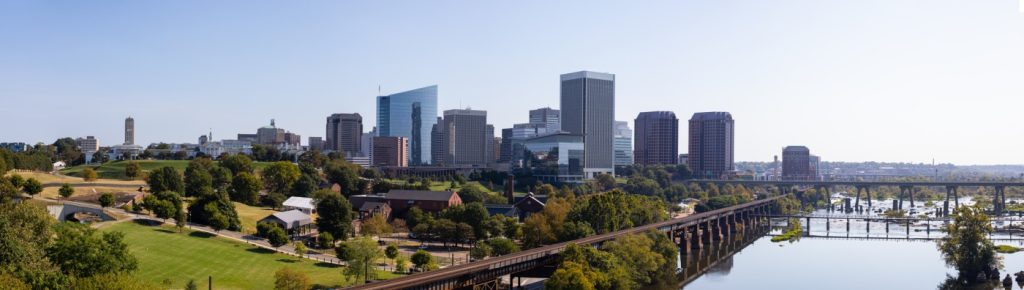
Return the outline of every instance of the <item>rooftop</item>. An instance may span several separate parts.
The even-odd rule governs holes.
[[[451,191],[432,191],[410,190],[390,190],[385,197],[388,199],[421,200],[444,201],[448,201],[455,192]]]

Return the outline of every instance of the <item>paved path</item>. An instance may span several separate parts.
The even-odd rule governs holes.
[[[290,244],[277,248],[272,247],[267,240],[255,236],[227,230],[215,231],[211,228],[204,225],[193,223],[188,223],[188,227],[192,230],[199,231],[234,240],[281,253],[294,256],[298,256],[295,252],[294,246]],[[158,224],[166,224],[172,226],[177,225],[173,219],[164,220],[150,216],[127,212],[118,208],[105,208],[104,210],[123,216],[130,217],[125,220],[143,220]],[[346,263],[331,255],[314,250],[307,250],[305,258],[316,261],[345,266]],[[86,207],[99,208],[96,204],[68,201],[64,200],[63,203],[76,205]]]

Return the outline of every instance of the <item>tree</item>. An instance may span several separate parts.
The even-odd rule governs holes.
[[[605,191],[610,190],[616,187],[617,182],[613,176],[609,174],[598,174],[595,179],[596,183],[598,186],[598,191]]]
[[[94,181],[98,179],[98,175],[96,171],[92,168],[90,167],[86,167],[82,172],[83,180],[89,182]]]
[[[147,180],[151,192],[155,192],[172,191],[182,193],[186,190],[182,179],[182,175],[173,167],[167,166],[152,172],[148,175]]]
[[[555,271],[549,279],[544,282],[544,289],[561,290],[592,290],[596,289],[594,285],[586,274],[584,266],[576,262],[568,261],[560,265]]]
[[[334,246],[334,240],[333,236],[329,233],[325,232],[319,234],[318,240],[320,248],[326,249],[335,247]]]
[[[25,180],[21,175],[15,174],[11,174],[8,178],[8,180],[12,186],[19,188],[21,188],[24,184]]]
[[[386,257],[393,260],[397,258],[399,254],[399,250],[397,246],[395,244],[391,243],[386,248],[384,252]]]
[[[23,186],[23,191],[31,196],[33,196],[42,192],[43,187],[42,185],[37,179],[33,178],[29,178],[25,183]]]
[[[375,214],[369,219],[363,222],[361,228],[361,234],[364,236],[377,236],[379,241],[381,235],[388,234],[392,232],[392,228],[387,222],[385,217],[381,214]]]
[[[85,225],[76,223],[60,223],[55,228],[57,237],[46,250],[48,258],[60,267],[63,272],[74,277],[88,277],[99,274],[134,271],[138,266],[138,261],[129,251],[127,245],[124,241],[124,234],[120,232],[107,232],[101,233]]]
[[[374,261],[384,256],[383,252],[373,240],[367,237],[359,237],[345,243],[345,254],[338,257],[344,259],[348,265],[345,270],[345,274],[357,277],[363,276],[365,282],[375,278],[376,271],[372,269]]]
[[[285,245],[289,242],[289,238],[283,229],[279,227],[272,227],[267,234],[268,241],[273,247],[277,248]]]
[[[219,166],[215,166],[209,170],[209,172],[212,178],[212,184],[213,188],[220,190],[228,188],[232,183],[233,176],[230,170],[226,168]]]
[[[417,250],[411,257],[411,261],[418,269],[422,270],[426,270],[428,266],[433,263],[433,256],[427,252],[423,250]]]
[[[516,252],[520,250],[518,246],[511,240],[506,238],[496,238],[489,241],[489,245],[493,250],[493,256],[500,256],[510,254]]]
[[[305,257],[307,250],[306,246],[304,245],[302,241],[297,241],[293,243],[294,245],[294,250],[297,255],[301,258],[301,257]]]
[[[442,217],[450,219],[457,223],[465,223],[471,226],[474,237],[481,238],[487,235],[484,223],[489,218],[489,214],[481,202],[474,202],[472,203],[466,203],[455,206],[445,210],[441,215]]]
[[[359,190],[358,189],[359,174],[357,174],[358,168],[354,165],[350,163],[342,161],[335,161],[328,164],[325,169],[325,174],[329,182],[338,184],[341,188],[342,193],[346,195],[350,195]]]
[[[227,216],[223,215],[220,210],[216,203],[207,203],[203,208],[204,211],[207,218],[206,221],[207,225],[211,227],[214,231],[218,232],[229,227],[230,223]]]
[[[956,209],[952,215],[953,223],[947,224],[945,228],[947,235],[938,241],[937,246],[947,264],[956,268],[959,275],[959,279],[973,282],[980,273],[985,273],[997,263],[994,244],[987,237],[992,231],[990,220],[982,208],[975,206],[963,206]]]
[[[226,168],[231,171],[232,175],[237,175],[242,172],[249,173],[253,173],[253,162],[247,155],[241,154],[236,154],[227,157],[220,162],[220,166]]]
[[[57,221],[50,216],[45,208],[31,203],[0,203],[0,243],[4,250],[0,252],[0,276],[4,273],[10,273],[16,277],[35,277],[30,281],[24,281],[39,289],[63,289],[67,282],[67,277],[61,272],[59,267],[51,263],[52,260],[47,260],[45,245],[49,244],[54,234],[53,226]],[[0,285],[10,285],[6,282]],[[0,181],[0,185],[7,182]]]
[[[488,243],[484,241],[478,241],[470,251],[470,255],[473,259],[478,260],[486,258],[492,254],[492,249]]]
[[[106,192],[101,194],[99,198],[99,202],[102,208],[103,207],[109,207],[113,206],[115,202],[115,198],[112,193]]]
[[[185,196],[192,197],[200,196],[208,192],[212,192],[213,186],[213,178],[209,171],[212,166],[207,164],[210,160],[206,158],[198,158],[189,162],[189,164],[185,171],[184,177],[185,191]]]
[[[319,232],[328,232],[336,239],[345,240],[352,232],[352,207],[348,200],[336,193],[325,194],[325,197],[317,203],[317,210],[318,216],[316,222]]]
[[[292,270],[291,268],[285,267],[275,272],[275,290],[305,290],[310,288],[310,281],[306,274],[299,271]]]
[[[262,171],[263,182],[267,189],[273,192],[281,193],[285,193],[289,192],[295,182],[299,179],[301,174],[298,166],[289,162],[283,161],[273,163]]]
[[[132,180],[133,180],[141,174],[141,169],[139,163],[135,161],[130,161],[126,164],[125,169],[125,176]]]
[[[260,237],[264,237],[265,238],[269,237],[269,233],[272,229],[276,227],[280,227],[277,223],[269,221],[260,221],[262,222],[258,222],[256,227],[257,231],[256,235]]]
[[[144,209],[148,210],[158,217],[164,219],[171,218],[170,212],[172,212],[167,208],[173,208],[168,204],[164,204],[167,202],[159,200],[155,195],[150,195],[145,197],[142,204]]]
[[[59,195],[64,198],[68,198],[74,194],[75,189],[69,185],[71,184],[65,183],[64,183],[59,190]]]
[[[259,192],[262,187],[262,183],[254,174],[247,172],[241,172],[233,178],[231,187],[229,191],[231,200],[250,205],[257,205],[259,198]]]
[[[230,200],[226,192],[208,192],[204,193],[196,200],[189,205],[189,212],[191,221],[212,226],[216,223],[226,222],[226,227],[222,228],[235,231],[241,230],[241,223],[234,205]]]

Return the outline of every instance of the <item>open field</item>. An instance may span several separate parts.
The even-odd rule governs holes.
[[[108,192],[134,192],[141,186],[145,186],[145,182],[138,180],[134,181],[101,179],[93,182],[87,182],[78,177],[56,175],[44,172],[25,171],[11,172],[11,174],[17,174],[26,179],[31,178],[35,178],[44,184],[44,188],[40,196],[48,198],[57,198],[59,189],[61,184],[66,183],[70,184],[75,190],[74,196],[86,194],[90,194]]]
[[[242,203],[233,202],[243,228],[243,233],[256,233],[256,223],[261,219],[275,212],[275,211],[265,207],[250,206]]]
[[[189,279],[195,279],[201,288],[206,288],[206,278],[211,275],[216,289],[273,289],[274,272],[283,267],[290,267],[306,274],[312,283],[332,287],[344,286],[343,268],[339,266],[315,262],[290,256],[201,232],[191,232],[177,233],[175,228],[143,225],[130,221],[101,226],[101,231],[119,231],[125,233],[125,239],[131,251],[139,260],[139,269],[134,275],[139,278],[161,284],[165,279],[171,281],[171,288],[183,287]],[[396,275],[389,273],[381,273],[380,277],[391,278]]]
[[[96,170],[99,178],[104,179],[128,180],[124,173],[125,168],[129,161],[115,161],[108,162],[98,166],[94,165],[81,165],[64,169],[60,171],[63,174],[73,176],[79,176],[84,168],[92,166]],[[188,160],[137,160],[144,174],[157,169],[168,166],[174,168],[183,173],[189,162]],[[257,171],[261,170],[270,164],[269,162],[254,162],[253,166]]]

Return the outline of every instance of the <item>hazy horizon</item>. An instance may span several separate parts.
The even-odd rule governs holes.
[[[123,119],[135,117],[137,145],[155,142],[192,143],[212,129],[215,140],[230,139],[276,120],[278,127],[300,134],[304,145],[310,136],[324,137],[325,118],[332,113],[361,113],[366,132],[375,126],[375,97],[436,84],[439,90],[439,111],[468,107],[488,111],[488,120],[497,130],[527,121],[528,109],[559,106],[558,75],[583,70],[616,74],[616,119],[631,123],[640,111],[671,110],[680,118],[680,154],[687,151],[686,122],[694,112],[729,111],[736,120],[736,161],[769,161],[787,145],[804,145],[825,161],[939,163],[963,165],[1024,165],[1024,131],[1019,117],[1024,95],[1024,17],[1018,0],[848,1],[780,0],[768,1],[604,2],[600,1],[487,3],[439,1],[275,3],[259,2],[58,2],[12,1],[0,3],[0,123],[0,142],[52,143],[58,137],[96,136],[103,147],[123,142]]]

